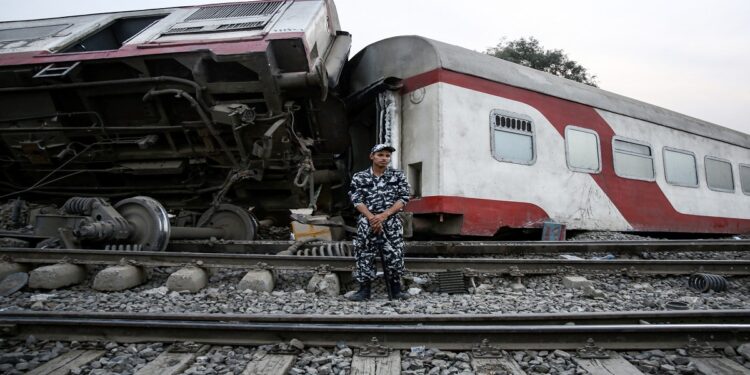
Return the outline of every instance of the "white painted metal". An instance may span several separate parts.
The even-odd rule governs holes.
[[[404,166],[416,163],[422,162],[421,183],[421,192],[423,196],[440,195],[440,170],[438,166],[441,161],[439,123],[440,125],[439,96],[438,85],[432,85],[416,91],[418,95],[408,94],[402,96],[402,126],[401,161]],[[414,186],[416,181],[409,181],[410,185]]]
[[[750,196],[743,194],[737,182],[739,178],[738,163],[750,164],[750,150],[711,139],[696,136],[692,134],[665,127],[600,110],[599,113],[613,129],[617,135],[650,143],[654,157],[656,182],[674,208],[680,213],[706,216],[749,219],[750,215]],[[692,151],[696,156],[698,179],[698,188],[693,188],[673,185],[666,182],[664,172],[663,151],[665,147]],[[706,183],[704,157],[709,156],[731,161],[736,190],[732,193],[709,190]]]
[[[403,165],[419,162],[423,163],[422,196],[449,196],[529,203],[539,206],[553,219],[573,229],[633,230],[631,226],[589,174],[570,170],[566,164],[564,138],[537,109],[526,104],[439,82],[425,88],[425,99],[418,105],[409,100],[410,94],[403,95]],[[618,136],[650,144],[654,158],[655,179],[661,189],[678,212],[695,215],[750,219],[750,197],[742,193],[738,185],[733,193],[713,191],[706,187],[703,161],[703,154],[733,161],[734,180],[739,182],[738,161],[750,161],[750,150],[623,116],[599,111]],[[490,147],[491,137],[487,116],[494,108],[528,115],[534,123],[537,149],[536,161],[532,166],[498,161],[493,158]],[[688,188],[667,184],[664,177],[662,149],[669,146],[694,151],[698,157],[699,188]],[[600,147],[613,147],[609,141]]]
[[[424,190],[436,191],[435,195],[454,196],[504,201],[532,203],[545,210],[552,219],[573,229],[583,228],[592,229],[627,230],[633,229],[589,174],[568,170],[565,158],[565,143],[563,137],[539,111],[527,104],[439,82],[429,87],[438,86],[440,94],[439,113],[439,122],[431,124],[439,135],[439,176],[438,189],[429,189],[425,181]],[[491,134],[489,130],[487,116],[494,108],[524,114],[531,118],[535,127],[537,152],[535,165],[527,165],[496,161],[492,156],[490,148]],[[530,226],[537,223],[526,223]]]
[[[662,108],[586,85],[489,56],[475,51],[417,36],[399,36],[377,42],[367,47],[354,59],[361,68],[352,77],[351,85],[354,90],[362,89],[384,77],[408,78],[440,68],[483,78],[492,81],[499,82],[579,103],[625,116],[680,130],[727,143],[750,148],[750,135],[687,116]]]

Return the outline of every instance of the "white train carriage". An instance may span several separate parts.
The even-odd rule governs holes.
[[[416,197],[406,208],[414,214],[414,229],[442,234],[491,236],[506,228],[539,228],[547,219],[566,225],[569,229],[706,233],[742,233],[750,231],[750,136],[638,101],[469,50],[416,36],[401,36],[374,43],[352,58],[347,69],[352,97],[367,97],[366,92],[390,87],[379,99],[378,140],[396,143],[395,164],[406,171]],[[352,135],[367,128],[366,115],[353,115]]]

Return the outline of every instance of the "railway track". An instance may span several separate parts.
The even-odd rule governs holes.
[[[411,358],[414,348],[436,348],[470,353],[472,374],[494,373],[486,369],[514,368],[508,374],[522,374],[551,361],[534,365],[536,351],[555,351],[608,353],[609,359],[588,359],[574,354],[566,363],[576,369],[615,360],[607,369],[626,368],[614,374],[638,374],[636,366],[646,368],[655,360],[634,361],[630,355],[613,350],[681,350],[689,363],[715,369],[740,365],[726,358],[701,358],[727,346],[735,347],[750,340],[750,310],[708,310],[519,314],[454,314],[344,315],[286,314],[119,313],[40,311],[0,311],[0,336],[7,340],[35,339],[86,342],[149,343],[197,342],[203,348],[184,362],[201,368],[200,358],[211,344],[214,352],[233,344],[262,354],[266,345],[283,346],[294,339],[303,341],[306,347],[336,348],[345,342],[355,353],[348,363],[353,374],[357,368],[367,368],[369,361],[385,360],[358,355],[358,350],[386,349],[389,363],[397,363],[386,374],[401,374],[400,363],[411,369],[420,358]],[[206,268],[246,269],[259,266],[283,270],[309,270],[320,267],[333,271],[348,272],[354,263],[350,257],[277,255],[211,252],[144,252],[105,250],[2,248],[0,258],[21,263],[119,264],[125,262],[146,267],[197,265]],[[599,272],[635,275],[676,275],[704,272],[740,276],[750,274],[750,260],[600,260],[457,258],[411,257],[405,260],[409,270],[416,273],[456,270],[472,273],[520,275]],[[258,366],[285,361],[285,366],[253,373],[286,374],[292,367],[308,361],[306,354],[282,352],[249,361],[246,366]],[[73,350],[82,358],[93,353],[107,352],[99,350]],[[532,353],[522,361],[505,351]],[[165,350],[164,356],[188,355]],[[164,357],[161,363],[174,363],[174,357]],[[159,370],[154,373],[182,373]]]
[[[5,311],[0,313],[0,345],[15,342],[36,342],[40,339],[72,341],[69,351],[35,368],[30,374],[54,374],[108,368],[100,371],[121,372],[140,363],[133,372],[137,375],[158,374],[172,375],[202,373],[215,362],[225,369],[230,363],[243,374],[275,375],[311,373],[396,375],[407,369],[425,369],[461,368],[472,374],[522,374],[548,372],[551,366],[562,366],[572,373],[615,374],[672,373],[679,368],[695,374],[748,374],[748,370],[732,360],[719,355],[716,349],[731,347],[750,340],[750,310],[723,310],[719,311],[598,313],[560,314],[345,316],[318,315],[144,314]],[[224,362],[226,358],[237,358],[236,353],[246,353],[240,361]],[[27,362],[16,362],[16,368],[28,368]],[[660,348],[639,353],[633,350]],[[137,354],[139,362],[127,358]],[[15,354],[24,355],[22,349]]]
[[[599,252],[617,254],[636,254],[644,252],[703,252],[746,251],[750,246],[750,240],[721,239],[723,240],[670,240],[596,241],[406,241],[406,255],[414,257],[428,256],[468,256],[579,253]],[[183,240],[171,242],[167,251],[178,252],[217,252],[263,254],[274,254],[287,249],[295,243],[294,241],[236,241],[222,240],[212,241]]]
[[[404,259],[408,271],[420,273],[439,272],[455,270],[476,273],[521,275],[565,273],[570,272],[597,272],[620,273],[634,275],[681,275],[699,272],[729,275],[750,275],[750,260],[624,260],[618,259],[606,260],[525,259],[453,258],[408,258]],[[336,256],[308,256],[210,253],[141,252],[105,250],[53,249],[0,248],[0,257],[19,263],[35,263],[39,264],[65,262],[80,264],[118,264],[124,261],[146,267],[175,266],[193,264],[208,268],[245,268],[259,266],[291,270],[310,270],[321,267],[326,267],[332,271],[351,271],[353,267],[352,257]]]
[[[393,349],[406,349],[417,346],[437,347],[446,350],[470,350],[485,341],[500,349],[575,349],[583,347],[590,340],[605,349],[669,349],[686,347],[693,339],[717,347],[750,341],[750,313],[746,310],[713,311],[707,314],[678,312],[603,314],[581,314],[525,316],[521,315],[470,317],[450,315],[442,316],[339,316],[269,316],[209,314],[162,315],[149,314],[29,312],[0,312],[0,331],[7,337],[25,338],[32,335],[38,339],[87,341],[114,340],[121,342],[165,342],[186,341],[226,345],[263,345],[289,341],[296,338],[310,345],[330,347],[342,341],[356,347],[366,347],[374,336],[381,343]]]

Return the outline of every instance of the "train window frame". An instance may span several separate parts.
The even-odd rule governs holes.
[[[748,173],[750,173],[750,164],[740,163],[738,163],[738,174],[740,186],[740,191],[744,194],[750,196],[750,185],[747,186],[747,190],[745,190],[745,188],[743,184],[742,183],[742,169],[743,167],[748,169]]]
[[[712,156],[706,155],[704,158],[704,171],[706,183],[707,187],[711,190],[719,192],[730,193],[734,193],[736,190],[736,186],[734,172],[732,164],[730,160]],[[708,172],[708,165],[707,160],[711,160],[725,163],[729,164],[731,174],[730,175],[732,179],[732,190],[712,187],[709,181]]]
[[[43,25],[23,27],[17,27],[4,29],[0,29],[0,44],[9,43],[13,43],[21,41],[32,42],[51,37],[54,37],[72,26],[74,24],[66,23],[60,23],[62,24]],[[3,33],[12,34],[4,37],[3,38]],[[13,32],[22,35],[12,36]],[[25,30],[26,35],[23,35]]]
[[[536,124],[530,116],[515,112],[499,109],[492,109],[490,112],[489,121],[490,137],[489,137],[491,153],[494,159],[500,162],[504,162],[525,165],[535,165],[537,157],[536,134]],[[530,136],[531,140],[530,144],[531,148],[531,160],[509,158],[498,155],[495,145],[495,137],[497,131],[526,136]],[[496,125],[496,116],[500,116],[509,117],[513,119],[527,121],[529,122],[530,131],[522,131]]]
[[[657,176],[657,172],[655,164],[654,149],[650,143],[644,141],[618,136],[613,136],[611,140],[613,164],[613,169],[618,177],[637,180],[652,182],[656,181]],[[653,175],[651,178],[645,178],[618,173],[617,168],[616,156],[618,153],[650,159]],[[626,142],[648,147],[650,151],[650,158],[644,155],[622,150],[617,150],[615,146],[616,141]]]
[[[107,20],[93,28],[60,46],[56,47],[56,55],[76,54],[99,53],[119,50],[131,41],[142,34],[147,30],[168,17],[172,12],[168,10],[159,10],[154,12],[144,14],[128,15],[124,15],[120,16],[117,14],[110,15]],[[151,22],[142,27],[138,31],[123,39],[119,46],[105,47],[96,47],[87,51],[84,43],[92,40],[97,36],[106,34],[106,31],[111,30],[120,22],[125,22],[140,19],[147,19],[154,18]],[[75,50],[76,47],[84,48],[84,50]]]
[[[602,163],[601,141],[597,132],[591,129],[586,128],[574,125],[567,125],[565,128],[564,135],[566,163],[569,170],[577,172],[592,174],[599,174],[602,170]],[[568,135],[569,131],[577,131],[594,135],[596,140],[598,165],[596,169],[593,169],[571,166],[570,162],[569,141]]]
[[[675,148],[667,146],[662,147],[662,164],[664,172],[664,177],[666,182],[671,185],[675,186],[693,188],[700,188],[700,179],[698,166],[697,162],[698,160],[696,155],[694,152],[682,149]],[[680,153],[692,156],[694,161],[694,168],[696,179],[695,185],[691,185],[672,182],[669,179],[669,175],[666,162],[666,155],[666,151]]]

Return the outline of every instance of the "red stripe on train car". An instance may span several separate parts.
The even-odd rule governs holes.
[[[592,129],[598,133],[601,141],[602,163],[602,173],[590,175],[607,195],[623,216],[636,231],[689,232],[696,233],[744,233],[750,231],[750,220],[685,214],[676,211],[656,182],[650,182],[621,178],[616,175],[612,163],[612,151],[610,146],[614,131],[598,113],[594,108],[578,103],[473,76],[442,69],[437,69],[404,80],[404,89],[406,93],[435,83],[441,82],[492,95],[526,103],[539,111],[547,118],[563,137],[565,125],[572,124]],[[466,228],[461,231],[474,232],[472,228]],[[486,228],[476,229],[484,233]],[[491,216],[484,219],[492,220]]]
[[[434,213],[459,214],[463,215],[463,220],[460,235],[493,236],[500,227],[521,228],[541,227],[544,220],[549,218],[546,212],[538,206],[529,203],[448,196],[430,196],[411,200],[408,204],[407,210],[415,214],[424,213]]]

